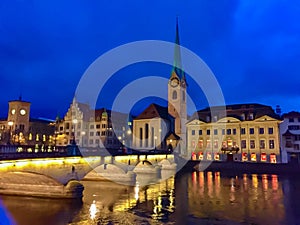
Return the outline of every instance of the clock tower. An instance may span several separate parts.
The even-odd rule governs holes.
[[[168,84],[168,113],[175,118],[174,128],[175,134],[180,137],[179,145],[179,149],[181,155],[186,153],[186,124],[187,120],[186,101],[186,88],[187,86],[185,74],[182,68],[181,61],[180,44],[179,39],[178,18],[176,21],[176,34],[174,54],[174,63],[170,78]]]
[[[22,132],[23,134],[28,132],[29,128],[29,121],[30,107],[31,103],[30,102],[22,101],[21,97],[17,100],[9,101],[8,117],[7,118],[9,129],[14,133],[18,133]]]

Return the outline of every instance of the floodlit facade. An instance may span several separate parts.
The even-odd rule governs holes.
[[[29,151],[50,151],[54,148],[55,142],[54,133],[55,129],[55,125],[54,121],[46,119],[34,118],[30,118],[30,114],[31,102],[23,101],[21,97],[17,100],[9,101],[8,116],[0,120],[0,145],[19,145],[36,146],[33,148],[29,148]],[[22,151],[21,147],[19,151]]]
[[[300,161],[300,113],[298,112],[293,112],[295,111],[284,114],[282,117],[284,119],[280,125],[281,145],[281,146],[283,162],[299,163]]]
[[[124,145],[129,146],[132,139],[131,124],[130,117],[126,114],[104,109],[104,108],[92,110],[89,105],[77,102],[75,98],[74,98],[64,118],[57,121],[56,130],[56,138],[57,144],[62,146],[74,143],[74,142],[81,147],[97,147],[102,148],[117,149]]]
[[[281,162],[280,142],[279,131],[279,125],[281,121],[271,107],[258,104],[238,104],[236,105],[228,105],[224,111],[216,108],[213,110],[215,114],[211,115],[210,108],[198,111],[187,124],[187,149],[191,154],[193,159],[208,160],[246,161],[257,162],[269,162],[274,163]]]

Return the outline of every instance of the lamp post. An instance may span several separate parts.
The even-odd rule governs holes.
[[[8,123],[9,129],[9,138],[8,143],[10,146],[11,142],[12,132],[12,127],[14,123],[13,121],[9,121]]]
[[[81,141],[81,147],[85,146],[84,145],[84,136],[86,133],[87,132],[83,131],[81,133],[82,140]]]
[[[72,144],[75,145],[76,145],[75,135],[76,129],[76,125],[78,122],[78,121],[76,118],[72,120],[74,131],[73,136],[73,140]]]
[[[154,136],[154,148],[156,151],[156,144],[157,136]]]

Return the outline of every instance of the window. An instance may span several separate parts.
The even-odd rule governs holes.
[[[260,149],[265,149],[265,140],[260,140]]]
[[[23,130],[24,132],[25,126],[24,124],[20,124],[19,127],[19,128],[22,132]]]
[[[100,142],[99,143],[99,139],[96,139],[95,142],[98,146]]]
[[[264,134],[264,128],[259,128],[259,134]]]
[[[254,134],[254,128],[250,128],[249,131],[250,134]]]
[[[287,127],[289,128],[287,129],[292,130],[300,130],[300,126],[298,125],[291,125]]]
[[[207,140],[206,143],[207,148],[211,148],[211,141],[209,140]]]
[[[249,120],[253,120],[254,118],[254,117],[253,113],[250,113],[249,116]]]
[[[61,131],[63,131],[63,126],[60,126],[59,129]]]
[[[250,140],[250,148],[253,149],[255,148],[255,140]]]
[[[172,94],[172,99],[176,100],[177,98],[177,92],[174,90]]]
[[[241,148],[245,149],[246,147],[246,140],[241,140]]]
[[[231,129],[227,129],[227,133],[226,131],[227,135],[229,135],[231,134]]]
[[[236,135],[236,129],[233,129],[233,135]]]
[[[185,101],[185,93],[186,92],[182,91],[182,100]]]
[[[106,128],[106,124],[102,124],[102,128]]]
[[[199,140],[198,143],[198,148],[202,149],[203,147],[203,140]]]
[[[199,135],[202,135],[202,130],[200,130],[198,131]]]
[[[94,125],[90,125],[90,129],[94,129]]]
[[[210,135],[210,129],[207,129],[206,132],[207,135]]]
[[[66,129],[69,129],[70,128],[70,124],[68,123],[66,123]]]
[[[289,118],[289,122],[294,122],[294,118]]]
[[[90,139],[89,142],[89,144],[93,144],[93,139]]]
[[[269,128],[268,129],[268,134],[273,134],[273,128],[271,127]]]
[[[105,136],[106,134],[105,130],[104,132],[103,130],[101,133],[101,136]]]
[[[193,135],[195,135],[195,130],[192,130],[191,133]]]
[[[214,148],[218,148],[218,140],[214,140]]]
[[[100,132],[98,130],[96,133],[96,136],[100,136]]]
[[[80,129],[81,129],[81,125],[80,121],[77,125],[77,128]]]
[[[214,135],[218,135],[218,130],[216,129],[214,129]]]
[[[96,129],[100,129],[100,124],[97,124],[96,127]]]
[[[274,149],[275,144],[274,146],[274,140],[269,140],[269,147],[270,149]]]
[[[242,135],[246,134],[246,129],[245,128],[241,128],[241,131],[240,131]]]
[[[90,136],[94,136],[94,132],[90,132]]]

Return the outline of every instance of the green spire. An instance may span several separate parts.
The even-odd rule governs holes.
[[[180,80],[185,82],[185,75],[182,67],[181,58],[180,44],[179,33],[178,17],[176,17],[176,31],[175,42],[174,55],[174,59],[173,68],[171,76],[174,76],[176,74]]]

